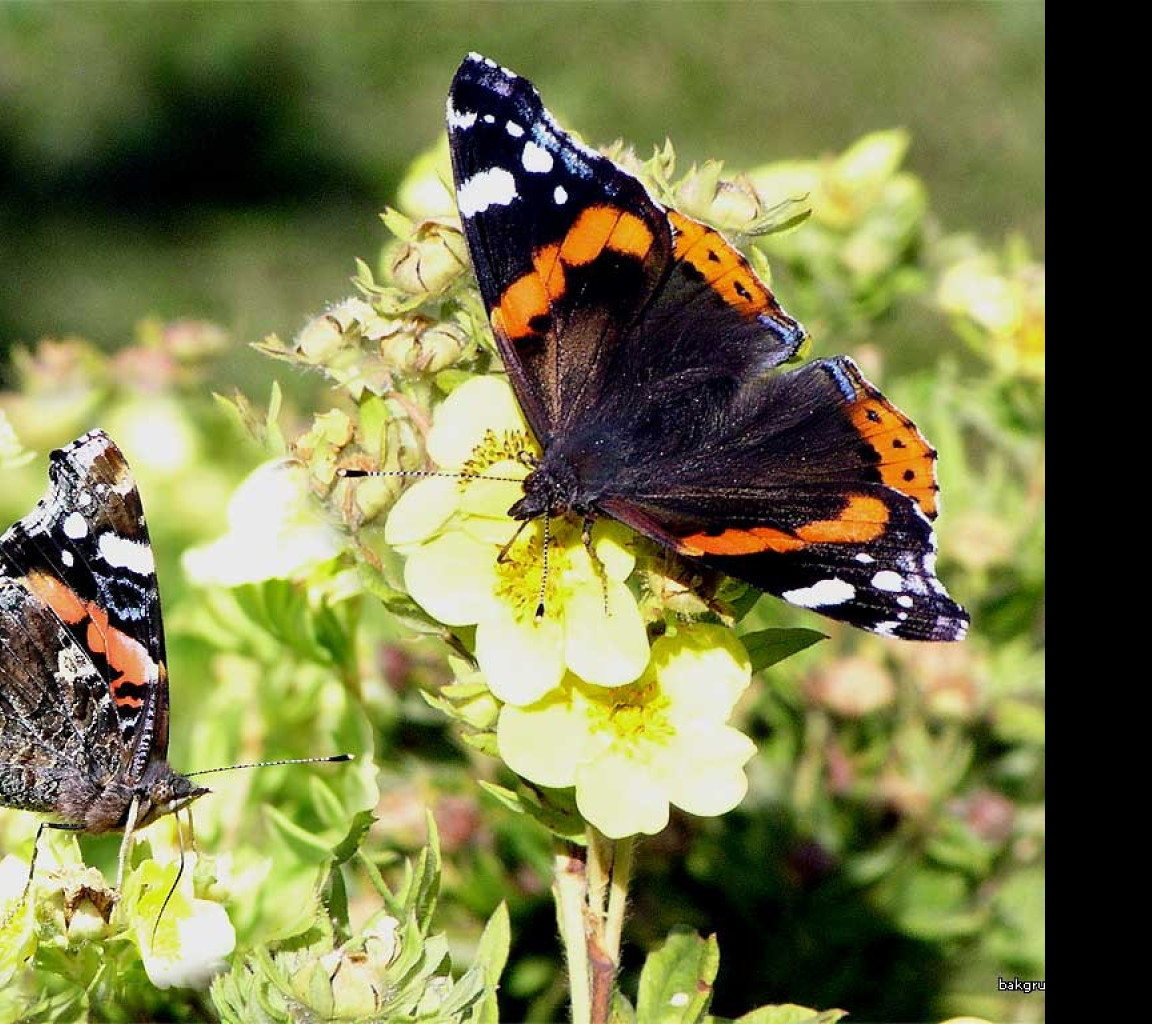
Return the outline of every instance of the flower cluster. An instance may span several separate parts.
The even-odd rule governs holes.
[[[471,377],[437,407],[426,450],[444,475],[431,475],[410,487],[395,504],[385,526],[385,540],[405,555],[404,584],[411,596],[436,620],[453,627],[475,626],[474,654],[491,693],[503,704],[496,735],[500,755],[521,777],[546,787],[573,787],[582,817],[611,837],[658,832],[667,823],[670,803],[697,814],[718,815],[737,805],[747,786],[742,767],[755,751],[750,741],[725,723],[750,679],[749,659],[732,630],[718,625],[685,626],[651,644],[630,580],[637,561],[636,540],[617,524],[597,520],[586,547],[581,524],[564,518],[551,521],[545,560],[543,522],[517,523],[506,513],[522,492],[520,484],[538,452],[507,383],[495,377]]]

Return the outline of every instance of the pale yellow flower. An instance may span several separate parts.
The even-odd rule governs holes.
[[[385,539],[406,555],[404,578],[407,591],[433,617],[449,626],[476,625],[475,654],[492,692],[505,703],[530,704],[558,685],[568,670],[594,685],[616,686],[636,680],[648,661],[648,639],[635,599],[625,582],[635,565],[625,528],[599,521],[592,530],[593,547],[604,578],[583,545],[580,522],[561,518],[551,521],[546,578],[542,522],[531,522],[509,546],[520,525],[506,514],[522,493],[520,482],[531,470],[524,456],[539,454],[507,383],[493,377],[476,377],[462,384],[437,410],[427,443],[428,452],[440,468],[488,478],[432,477],[414,484],[396,503],[386,523]]]
[[[752,741],[727,723],[737,701],[751,681],[749,657],[735,634],[723,626],[696,624],[654,641],[649,667],[635,683],[612,689],[593,687],[568,674],[563,685],[527,707],[505,706],[496,729],[499,749],[508,766],[528,780],[553,788],[575,787],[578,810],[585,819],[610,838],[658,832],[666,826],[672,804],[695,815],[714,816],[728,812],[742,800],[748,786],[743,767],[756,751]]]

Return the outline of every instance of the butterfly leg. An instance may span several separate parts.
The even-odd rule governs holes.
[[[593,516],[586,515],[583,520],[581,534],[583,544],[590,557],[594,570],[601,584],[604,614],[608,617],[609,611],[608,582],[606,567],[595,551],[592,536],[592,530],[595,520]]]
[[[0,930],[6,928],[11,920],[23,907],[30,891],[39,851],[39,845],[42,834],[46,828],[78,832],[83,831],[84,826],[77,824],[67,824],[48,822],[42,822],[38,828],[34,840],[27,879],[21,895],[0,923]]]
[[[501,549],[497,557],[497,563],[502,564],[507,561],[509,551],[532,520],[524,520],[507,543]]]
[[[139,796],[134,796],[129,808],[118,860],[118,869],[115,890],[118,898],[121,891],[127,858],[139,813]]]

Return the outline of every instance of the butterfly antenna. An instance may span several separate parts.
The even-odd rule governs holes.
[[[242,769],[288,765],[345,762],[354,760],[356,756],[348,752],[336,755],[321,757],[276,760],[232,765],[186,773],[186,777],[191,777],[208,774]]]
[[[545,601],[547,581],[549,566],[550,528],[551,515],[546,512],[543,522],[543,531],[542,568],[538,604],[535,615],[535,620],[540,621],[545,616]]]
[[[523,478],[511,478],[480,473],[470,473],[451,471],[366,470],[340,467],[336,471],[336,476],[349,479],[371,477],[389,477],[446,478],[469,480],[482,480],[523,484]]]

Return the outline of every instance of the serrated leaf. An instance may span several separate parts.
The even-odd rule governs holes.
[[[772,628],[745,634],[740,638],[746,649],[750,658],[753,672],[759,672],[774,665],[822,640],[828,639],[827,635],[811,629],[801,628]]]
[[[719,947],[714,935],[704,939],[689,929],[677,925],[670,933],[661,948],[649,955],[641,973],[636,1011],[638,1019],[646,1024],[694,1024],[703,1018],[711,1001],[712,988],[719,966]]]

